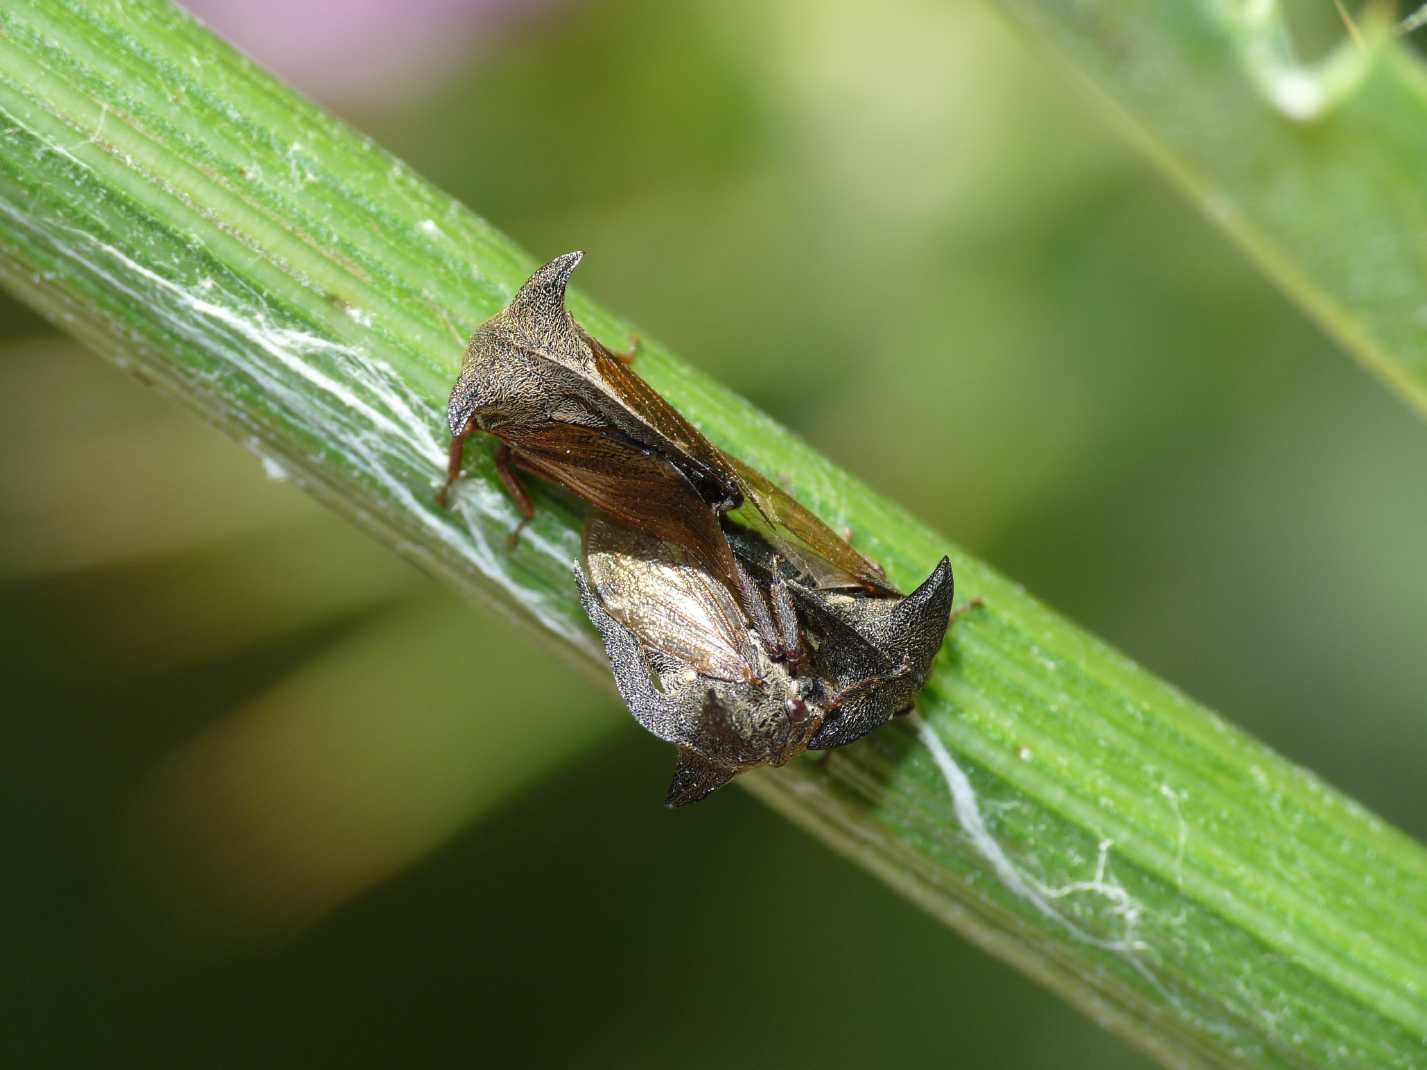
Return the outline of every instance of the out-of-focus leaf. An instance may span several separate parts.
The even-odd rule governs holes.
[[[187,941],[208,949],[258,945],[288,936],[425,854],[467,821],[550,772],[624,721],[603,695],[571,703],[560,679],[526,672],[517,688],[483,688],[467,667],[483,631],[503,622],[444,600],[438,604],[388,613],[289,675],[264,695],[210,726],[169,756],[149,775],[124,819],[122,861],[167,922],[186,931]]]
[[[1201,206],[1207,216],[1239,240],[1280,284],[1349,350],[1418,406],[1427,410],[1427,262],[1422,237],[1427,230],[1427,72],[1419,55],[1394,33],[1384,5],[1368,7],[1366,21],[1323,59],[1309,64],[1298,57],[1278,0],[998,0],[1066,58],[1139,143]]]

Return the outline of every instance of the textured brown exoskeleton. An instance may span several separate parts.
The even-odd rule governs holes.
[[[825,749],[854,740],[909,706],[926,679],[949,622],[953,578],[946,558],[914,593],[903,599],[820,593],[789,578],[772,548],[752,534],[736,542],[765,580],[771,602],[805,625],[817,641],[807,660],[770,658],[769,641],[752,626],[726,588],[681,547],[597,518],[587,525],[584,552],[586,574],[576,569],[582,604],[602,636],[617,686],[632,714],[649,732],[677,747],[680,755],[665,804],[676,807],[701,799],[743,770],[762,765],[782,765],[807,749]]]
[[[623,524],[686,548],[701,566],[724,582],[779,657],[789,656],[778,637],[786,632],[786,622],[774,622],[762,597],[730,549],[718,518],[748,501],[748,522],[802,565],[820,588],[850,587],[885,596],[895,595],[881,571],[769,480],[718,450],[615,354],[581,328],[564,308],[566,286],[583,253],[571,252],[546,263],[521,288],[506,308],[482,325],[471,339],[447,409],[452,442],[443,500],[459,475],[465,440],[477,430],[500,439],[495,455],[498,474],[528,521],[534,507],[517,479],[516,468],[559,483]]]

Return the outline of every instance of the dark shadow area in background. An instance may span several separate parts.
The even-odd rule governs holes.
[[[718,804],[668,814],[652,798],[668,767],[664,750],[631,737],[598,748],[543,789],[515,802],[400,878],[277,952],[196,967],[181,965],[134,931],[98,963],[123,918],[54,886],[53,902],[67,902],[67,945],[30,964],[24,989],[5,1000],[25,1026],[5,1031],[14,1066],[155,1065],[310,1067],[475,1064],[547,1066],[669,1067],[913,1065],[954,1056],[959,1067],[1059,1065],[1141,1066],[1132,1052],[1117,1053],[1059,1002],[1037,991],[738,791],[722,793]],[[82,880],[84,845],[70,844],[70,880]]]

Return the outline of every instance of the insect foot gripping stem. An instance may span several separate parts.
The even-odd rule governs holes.
[[[923,583],[909,595],[876,594],[849,587],[819,588],[818,579],[791,559],[782,557],[761,534],[746,530],[729,532],[736,553],[762,584],[786,581],[802,629],[812,637],[812,674],[826,687],[827,703],[822,727],[809,743],[809,749],[826,749],[850,744],[910,707],[928,678],[949,623],[955,584],[949,560],[944,557]]]

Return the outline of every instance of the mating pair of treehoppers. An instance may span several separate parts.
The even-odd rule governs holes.
[[[953,578],[947,558],[907,597],[889,585],[882,570],[766,477],[717,448],[630,368],[634,355],[614,353],[581,328],[565,308],[565,288],[583,254],[573,251],[544,264],[471,339],[447,409],[452,445],[442,503],[459,474],[465,441],[478,430],[496,437],[496,470],[527,521],[535,511],[516,474],[524,471],[558,484],[593,506],[575,576],[582,604],[602,638],[618,689],[634,717],[652,734],[678,747],[678,762],[665,802],[675,807],[699,800],[749,767],[784,764],[802,752],[844,746],[911,708],[931,669],[951,617]]]

